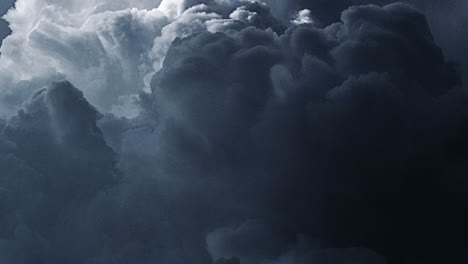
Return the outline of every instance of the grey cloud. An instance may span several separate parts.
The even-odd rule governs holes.
[[[249,221],[236,228],[225,228],[216,230],[207,235],[208,250],[219,260],[214,263],[262,263],[275,264],[330,263],[339,263],[346,264],[350,263],[373,264],[381,264],[386,263],[383,257],[368,249],[362,248],[349,248],[345,249],[333,248],[322,248],[319,241],[314,241],[306,236],[302,235],[297,235],[293,244],[285,245],[281,245],[281,241],[278,241],[276,230],[260,222],[253,221]],[[236,256],[241,256],[241,258],[235,257]]]
[[[138,10],[106,13],[104,23],[99,16],[92,18],[103,26],[100,37],[121,44],[117,53],[132,61],[139,52],[151,49],[150,63],[164,61],[150,83],[151,91],[139,95],[139,115],[133,118],[116,117],[108,113],[100,114],[72,84],[64,81],[55,83],[35,93],[12,118],[0,121],[0,187],[0,260],[9,263],[73,263],[80,264],[135,263],[299,264],[304,263],[362,264],[405,263],[454,263],[468,259],[464,209],[466,202],[466,135],[468,127],[467,97],[454,65],[448,62],[432,36],[424,15],[411,6],[401,4],[351,7],[340,15],[341,21],[330,25],[294,24],[275,18],[275,9],[259,3],[216,0],[190,9],[166,27],[153,29],[161,34],[153,40],[163,48],[157,49],[149,36],[133,54],[138,39],[127,26],[155,35]],[[47,29],[46,37],[66,50],[71,47],[67,34],[53,37]],[[72,43],[80,47],[95,35],[74,35]],[[86,64],[96,61],[81,58],[79,51],[71,60]],[[104,8],[118,8],[110,2],[102,1]],[[65,50],[49,50],[51,56]],[[31,38],[41,37],[39,28]],[[31,81],[27,90],[37,89]],[[66,52],[59,57],[74,55]]]
[[[466,27],[462,26],[467,24],[466,15],[468,5],[466,1],[462,0],[440,1],[412,0],[402,0],[401,2],[412,4],[424,12],[427,17],[429,24],[438,44],[443,48],[444,52],[450,60],[456,61],[461,63],[463,73],[463,77],[466,83],[468,73],[468,59],[466,46],[468,33]],[[375,1],[363,0],[295,0],[291,1],[271,0],[267,0],[271,7],[274,14],[284,20],[290,20],[298,10],[305,9],[309,9],[316,24],[322,26],[326,26],[330,23],[338,21],[342,11],[353,5],[371,4],[384,5],[400,1],[392,0]]]
[[[48,261],[53,263],[74,257],[70,247],[75,239],[79,240],[78,232],[84,230],[74,230],[79,223],[79,217],[83,209],[95,195],[117,180],[116,172],[114,168],[115,154],[105,143],[103,138],[95,123],[99,115],[94,108],[87,103],[81,92],[66,82],[59,82],[37,92],[18,114],[7,122],[2,130],[1,137],[9,148],[2,148],[2,205],[6,207],[1,213],[2,229],[1,258],[8,263],[37,263]]]
[[[461,150],[466,143],[461,136],[466,123],[465,96],[454,66],[447,62],[432,37],[424,16],[415,9],[403,4],[394,4],[382,8],[375,6],[352,7],[343,13],[341,22],[322,29],[311,26],[293,26],[282,35],[249,27],[237,33],[203,33],[175,41],[168,53],[163,68],[152,81],[153,94],[142,98],[149,116],[155,116],[158,148],[163,159],[159,168],[202,179],[217,175],[217,181],[232,182],[224,191],[226,198],[236,197],[237,204],[231,210],[242,209],[247,217],[265,219],[272,225],[282,229],[277,239],[293,244],[290,237],[302,233],[320,238],[326,247],[367,246],[396,263],[409,263],[415,260],[435,263],[444,259],[464,258],[464,251],[453,249],[466,246],[460,241],[466,232],[460,220],[451,225],[435,216],[442,213],[457,219],[463,219],[459,205],[464,191],[446,192],[436,182],[451,186],[467,168],[459,162],[465,155]],[[419,210],[405,209],[408,205]]]

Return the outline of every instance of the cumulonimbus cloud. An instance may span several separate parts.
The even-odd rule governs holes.
[[[465,186],[468,118],[467,97],[455,65],[447,61],[431,34],[424,14],[406,4],[353,6],[342,13],[340,21],[326,26],[314,21],[314,9],[282,18],[266,3],[248,0],[178,1],[88,1],[57,2],[49,0],[19,0],[16,9],[6,16],[14,31],[2,47],[0,83],[3,113],[12,117],[0,121],[0,263],[68,263],[85,264],[132,263],[208,263],[255,264],[304,263],[371,264],[394,263],[451,263],[466,258]]]

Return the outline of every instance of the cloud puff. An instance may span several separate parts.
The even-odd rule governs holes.
[[[292,22],[296,24],[309,24],[313,23],[313,19],[311,18],[311,14],[310,10],[306,9],[302,9],[304,10],[299,11],[296,17]]]
[[[0,260],[10,263],[229,263],[233,264],[268,263],[358,263],[362,264],[455,262],[466,259],[465,196],[467,112],[467,98],[454,65],[448,62],[432,36],[424,15],[406,4],[355,6],[343,11],[340,21],[329,25],[286,22],[272,15],[277,11],[258,1],[165,1],[158,7],[158,2],[102,1],[56,3],[47,1],[19,0],[17,10],[7,15],[14,33],[5,41],[0,66],[5,68],[3,95],[22,105],[17,113],[0,123],[0,163],[2,171],[0,194]],[[52,80],[62,78],[72,81],[54,82],[23,100],[33,90]],[[304,12],[297,17],[303,20],[310,15]],[[24,19],[29,11],[35,19]]]
[[[69,247],[74,239],[79,240],[76,232],[86,231],[78,227],[84,207],[100,192],[117,181],[117,172],[114,168],[115,154],[105,143],[101,133],[96,126],[96,121],[99,115],[95,109],[87,103],[82,93],[67,82],[59,82],[37,92],[17,115],[4,124],[1,135],[2,145],[1,151],[2,175],[2,208],[0,220],[5,228],[1,229],[0,260],[10,263],[20,263],[48,261],[55,263],[65,257],[74,257]],[[67,228],[79,228],[71,231]]]

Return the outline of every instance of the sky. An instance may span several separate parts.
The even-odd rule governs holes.
[[[0,15],[4,15],[11,7],[13,7],[15,0],[4,0],[0,2]],[[10,34],[10,31],[8,27],[8,23],[4,20],[0,20],[0,39],[3,40],[6,36]]]
[[[363,264],[466,263],[468,259],[468,215],[465,211],[468,200],[468,90],[468,26],[468,2],[461,0],[440,1],[300,0],[286,1],[272,0],[20,0],[0,3],[5,22],[0,27],[3,40],[0,58],[0,263],[19,264],[154,264]]]

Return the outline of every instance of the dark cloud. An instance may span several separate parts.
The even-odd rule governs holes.
[[[425,17],[415,9],[403,4],[395,4],[382,8],[375,6],[352,7],[341,15],[342,22],[323,29],[307,26],[292,27],[282,36],[254,28],[247,28],[238,33],[218,34],[204,33],[175,41],[169,51],[162,71],[154,78],[152,97],[145,100],[149,113],[156,113],[157,130],[164,143],[160,146],[165,164],[182,174],[201,177],[222,173],[232,184],[224,192],[227,197],[234,196],[247,217],[264,219],[277,228],[276,240],[293,243],[295,235],[300,233],[319,238],[328,247],[368,247],[385,256],[393,263],[410,263],[416,261],[431,263],[465,258],[463,238],[465,234],[462,206],[465,195],[461,188],[455,191],[452,187],[466,171],[463,132],[466,128],[465,96],[454,66],[447,62],[431,36]],[[259,253],[259,257],[271,257],[281,250],[270,250],[268,254]]]
[[[151,81],[151,93],[141,93],[139,100],[141,114],[131,119],[99,113],[71,83],[62,80],[34,93],[15,116],[0,123],[0,263],[72,263],[80,264],[135,263],[299,264],[306,263],[360,264],[425,263],[463,263],[467,261],[466,195],[468,111],[468,98],[454,64],[447,61],[433,36],[423,13],[406,4],[356,6],[346,9],[335,23],[328,25],[295,24],[274,17],[267,5],[238,0],[205,2],[208,6],[192,17],[206,17],[205,11],[217,12],[221,16],[206,22],[208,30],[183,21],[173,30],[190,32],[172,41],[162,66]],[[343,1],[343,5],[320,5],[317,1],[306,7],[324,8],[321,14],[328,18],[351,4]]]
[[[115,154],[105,143],[101,133],[96,126],[96,121],[99,115],[95,109],[87,103],[81,92],[66,82],[59,82],[39,91],[31,97],[22,110],[5,124],[2,130],[1,137],[4,147],[1,148],[2,169],[2,209],[1,218],[2,226],[1,233],[2,241],[0,249],[2,262],[15,263],[57,263],[63,261],[74,263],[80,263],[78,257],[74,262],[70,262],[70,257],[76,257],[73,252],[75,246],[85,246],[80,239],[80,232],[84,231],[80,221],[87,204],[100,192],[117,180],[114,165],[116,158]]]
[[[392,0],[382,0],[378,1],[366,0],[294,0],[290,1],[272,0],[265,0],[270,4],[272,11],[276,16],[281,17],[285,20],[291,19],[298,10],[305,9],[309,9],[316,24],[320,26],[326,26],[339,20],[341,12],[349,7],[354,5],[373,4],[382,6],[388,4],[398,2],[404,2],[413,5],[421,10],[427,17],[431,30],[436,38],[436,42],[441,46],[450,60],[460,62],[462,69],[465,82],[468,80],[468,50],[465,43],[467,43],[468,30],[466,26],[467,22],[466,14],[468,11],[468,3],[464,0],[437,1],[417,0],[404,0],[400,1]]]
[[[452,60],[460,63],[461,69],[465,83],[468,83],[468,49],[466,43],[468,43],[468,29],[465,25],[468,23],[468,19],[466,15],[468,11],[468,2],[461,0],[454,0],[452,1],[417,1],[417,5],[427,14],[431,30],[435,36],[437,42],[443,49],[448,58]]]
[[[349,264],[353,263],[368,264],[382,264],[386,262],[382,257],[368,249],[362,248],[350,248],[346,249],[328,248],[322,248],[319,242],[313,241],[307,237],[299,234],[294,245],[289,245],[288,251],[279,256],[278,255],[282,248],[281,243],[285,241],[278,240],[275,234],[275,229],[263,223],[256,221],[249,221],[236,228],[225,228],[216,230],[207,235],[207,239],[208,249],[213,257],[218,258],[217,263],[246,263],[295,263],[299,264],[306,263],[336,263]]]

